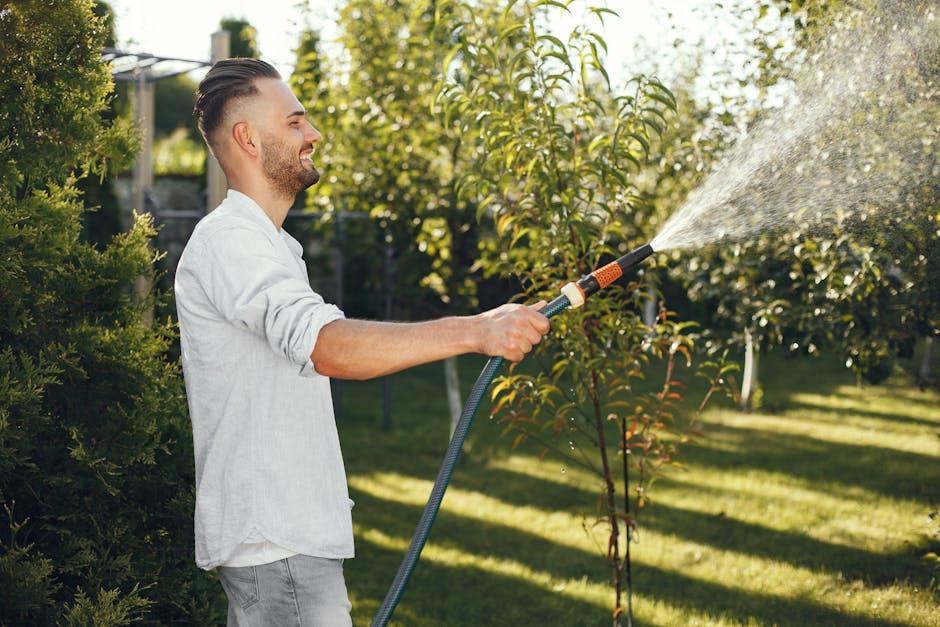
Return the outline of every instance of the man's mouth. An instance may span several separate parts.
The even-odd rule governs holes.
[[[300,160],[309,164],[312,165],[312,161],[313,149],[308,150],[300,152]]]

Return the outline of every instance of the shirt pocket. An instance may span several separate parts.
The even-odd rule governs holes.
[[[245,567],[218,567],[220,581],[231,603],[236,604],[243,609],[247,609],[258,602],[260,598],[259,582],[257,576],[257,570],[255,566]]]

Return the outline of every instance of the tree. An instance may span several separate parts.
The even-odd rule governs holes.
[[[440,21],[457,41],[447,59],[440,103],[446,120],[455,120],[462,138],[474,144],[475,164],[461,177],[461,192],[478,205],[480,218],[492,222],[499,239],[482,261],[494,271],[517,278],[529,298],[553,298],[562,284],[649,240],[652,206],[641,198],[635,179],[646,161],[657,154],[658,141],[677,104],[672,93],[656,79],[638,75],[622,93],[610,86],[603,60],[607,42],[588,26],[577,27],[566,43],[542,28],[551,9],[565,3],[539,0],[498,7],[439,2]],[[552,337],[535,350],[536,374],[513,368],[493,385],[494,410],[517,446],[532,442],[545,454],[554,453],[596,475],[601,490],[596,521],[586,527],[603,529],[602,547],[612,573],[614,625],[632,622],[630,550],[640,512],[649,505],[652,480],[676,462],[686,426],[677,414],[684,378],[694,373],[692,323],[678,321],[670,311],[660,311],[652,333],[638,313],[645,296],[644,275],[608,288],[608,293],[554,320]],[[592,20],[603,20],[608,8],[588,7]]]
[[[750,408],[757,385],[757,354],[783,343],[788,350],[818,354],[822,349],[844,351],[846,364],[867,381],[878,382],[890,374],[896,356],[910,354],[915,324],[906,301],[933,285],[927,276],[923,282],[907,278],[930,245],[937,186],[928,185],[935,149],[918,139],[931,118],[936,119],[936,103],[930,104],[929,71],[922,57],[931,49],[931,36],[911,18],[926,7],[865,4],[860,7],[808,2],[755,4],[738,10],[754,19],[756,64],[749,82],[764,96],[775,90],[774,98],[765,98],[763,118],[780,119],[770,102],[786,95],[784,107],[809,115],[823,107],[827,123],[812,128],[784,158],[770,159],[735,200],[741,211],[760,204],[777,206],[776,225],[765,237],[749,237],[693,254],[685,254],[685,282],[693,299],[710,305],[714,323],[732,329],[731,342],[745,344],[747,365],[741,395],[742,406]],[[898,21],[917,62],[907,61],[897,36],[884,31]],[[919,225],[902,234],[895,216],[900,212]],[[751,137],[760,136],[760,123],[746,112]],[[792,220],[785,213],[800,210],[809,212]],[[921,200],[912,202],[909,192],[917,190]],[[873,77],[886,74],[875,87]],[[758,24],[769,19],[772,29]],[[827,92],[841,99],[827,100]],[[921,322],[920,329],[936,328]],[[831,215],[815,217],[817,210]]]
[[[797,51],[812,53],[811,59],[834,54],[862,65],[860,72],[878,77],[873,89],[858,94],[848,116],[831,125],[841,139],[838,145],[854,157],[840,177],[850,185],[865,191],[865,206],[838,226],[830,239],[795,249],[802,265],[792,275],[803,278],[800,294],[804,296],[804,317],[795,324],[798,330],[831,340],[845,351],[846,364],[872,384],[889,376],[897,357],[911,357],[917,337],[934,338],[940,332],[936,286],[940,278],[935,265],[925,262],[940,245],[938,222],[937,146],[928,137],[940,125],[940,98],[931,87],[940,71],[940,35],[933,2],[892,3],[872,1],[857,3],[794,2]],[[803,267],[815,267],[811,275],[803,277]],[[853,77],[853,83],[866,83]]]
[[[220,29],[230,33],[230,57],[243,57],[260,58],[260,52],[257,43],[257,31],[246,19],[234,17],[225,17],[220,22]]]
[[[295,58],[294,70],[290,78],[290,86],[300,101],[307,106],[315,106],[315,101],[318,96],[323,97],[327,94],[322,82],[324,78],[320,53],[321,39],[319,33],[311,28],[306,28],[300,32],[297,46],[294,50]]]
[[[411,318],[469,313],[477,308],[476,262],[478,237],[474,205],[457,197],[455,185],[466,160],[460,138],[431,112],[441,60],[449,47],[446,38],[434,30],[434,4],[421,0],[388,3],[380,0],[350,0],[340,8],[337,41],[343,53],[326,57],[317,53],[317,35],[306,30],[298,46],[298,66],[290,81],[330,147],[322,152],[324,179],[308,196],[308,205],[325,211],[335,219],[343,211],[368,216],[369,220],[342,226],[344,251],[351,258],[350,265],[363,270],[350,279],[365,282],[353,293],[381,295],[386,275],[384,248],[390,244],[394,252],[396,310]],[[460,408],[455,358],[445,361],[453,427]],[[382,307],[372,298],[372,302],[350,303],[373,315],[383,315]]]
[[[82,220],[81,239],[94,244],[100,248],[105,247],[112,237],[123,230],[120,207],[114,191],[113,177],[106,172],[103,176],[88,176],[76,182],[81,191],[86,210]],[[93,5],[93,13],[100,19],[104,46],[111,47],[115,46],[114,15],[113,11],[107,3],[98,1]],[[111,124],[113,120],[122,115],[118,95],[112,94],[108,107],[101,113],[107,124]],[[129,111],[124,111],[123,115],[129,116]]]
[[[178,128],[185,128],[189,137],[199,138],[193,115],[193,105],[198,84],[187,73],[168,78],[159,80],[155,85],[154,98],[154,122],[156,139],[162,139],[170,135]]]
[[[0,51],[8,65],[0,80],[0,143],[4,155],[0,169],[0,244],[5,256],[0,268],[0,500],[5,512],[0,521],[0,615],[5,624],[125,624],[148,617],[161,622],[220,622],[215,584],[192,566],[191,522],[193,469],[185,402],[178,365],[165,359],[175,331],[169,319],[149,327],[140,322],[146,303],[137,303],[130,286],[137,275],[152,272],[153,256],[147,243],[156,234],[148,217],[138,216],[130,231],[116,236],[101,251],[79,239],[84,203],[76,182],[124,166],[136,150],[129,125],[103,117],[112,87],[109,68],[99,60],[106,29],[93,13],[91,0],[52,4],[27,0],[6,6],[0,14]]]

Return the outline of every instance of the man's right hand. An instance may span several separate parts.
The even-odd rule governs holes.
[[[478,331],[479,337],[477,351],[490,356],[499,356],[517,363],[548,333],[550,326],[548,318],[537,311],[547,304],[544,300],[532,305],[506,304],[477,315]]]

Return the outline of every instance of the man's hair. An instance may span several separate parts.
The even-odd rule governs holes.
[[[231,58],[222,60],[214,64],[198,86],[193,113],[198,127],[207,144],[212,146],[212,136],[223,120],[226,105],[234,99],[247,97],[259,93],[254,81],[259,78],[282,78],[277,70],[267,62],[252,58]]]

